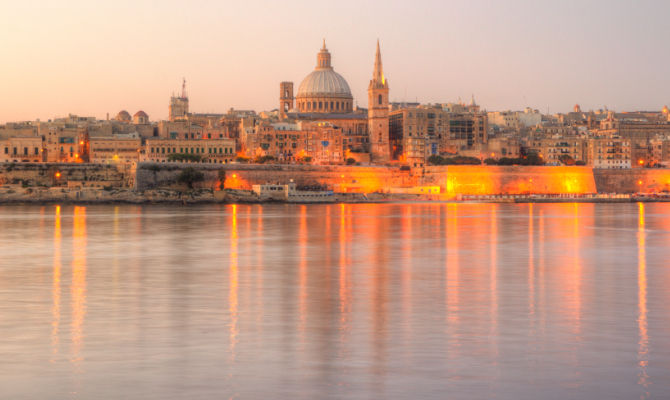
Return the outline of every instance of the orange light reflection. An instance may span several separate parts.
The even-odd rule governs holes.
[[[86,248],[87,244],[86,207],[74,207],[73,235],[73,250],[72,273],[71,300],[72,313],[71,330],[72,352],[71,361],[77,370],[80,368],[81,358],[81,351],[84,336],[83,327],[86,311],[86,267]]]
[[[230,324],[229,343],[230,347],[231,361],[235,361],[235,347],[237,342],[238,328],[238,242],[237,205],[233,204],[231,207],[230,229],[231,229],[229,273],[229,304]]]
[[[55,211],[54,234],[54,248],[53,267],[52,290],[53,305],[52,306],[52,330],[51,335],[53,362],[59,351],[59,334],[61,314],[61,242],[62,238],[61,225],[61,206],[56,206]]]
[[[651,382],[647,370],[649,359],[649,342],[647,312],[647,283],[646,260],[646,242],[645,219],[645,207],[643,203],[638,203],[638,231],[637,235],[638,247],[638,326],[639,334],[638,357],[638,365],[639,369],[638,376],[638,383],[642,388],[644,392],[641,399],[649,398],[650,394],[648,389]]]

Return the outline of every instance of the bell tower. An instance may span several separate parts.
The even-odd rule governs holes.
[[[188,116],[189,110],[189,101],[188,96],[186,90],[186,81],[184,77],[183,81],[181,94],[178,96],[173,95],[170,100],[169,111],[169,121],[185,120]]]
[[[281,120],[282,119],[286,118],[287,113],[294,108],[293,82],[280,82],[280,107],[279,112]]]
[[[384,163],[390,161],[389,120],[389,88],[388,81],[384,78],[380,49],[378,40],[377,44],[374,67],[373,76],[368,89],[368,128],[371,147],[371,158],[374,163]]]

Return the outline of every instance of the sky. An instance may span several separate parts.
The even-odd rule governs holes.
[[[367,86],[372,73],[376,40],[380,39],[385,76],[389,79],[391,101],[448,102],[469,101],[472,94],[485,110],[520,110],[527,106],[551,113],[570,111],[576,102],[585,110],[606,108],[617,110],[659,110],[670,101],[669,0],[559,0],[492,0],[334,1],[270,0],[266,1],[80,0],[0,0],[0,122],[45,119],[72,114],[102,118],[122,110],[147,112],[152,120],[166,119],[170,95],[180,90],[182,77],[186,77],[191,112],[226,112],[229,108],[267,110],[278,107],[279,81],[294,81],[295,89],[316,64],[316,55],[324,38],[332,55],[333,67],[349,82],[356,104],[367,108]]]

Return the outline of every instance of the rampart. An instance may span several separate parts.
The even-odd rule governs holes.
[[[453,197],[458,195],[515,194],[652,193],[670,191],[670,169],[646,169],[608,170],[583,167],[475,166],[436,166],[410,170],[397,167],[288,165],[165,163],[141,163],[137,165],[70,164],[48,163],[2,163],[0,167],[0,185],[20,185],[24,187],[127,188],[140,192],[153,189],[183,189],[184,184],[177,179],[184,169],[193,168],[203,174],[202,180],[193,183],[193,187],[199,189],[250,189],[253,184],[294,182],[302,186],[326,186],[338,192],[355,193],[387,192],[390,188],[404,188],[422,186],[439,187],[441,194]]]
[[[0,185],[14,184],[29,187],[56,187],[60,186],[65,187],[71,186],[86,187],[130,187],[134,184],[135,172],[131,165],[84,164],[62,163],[0,163]]]

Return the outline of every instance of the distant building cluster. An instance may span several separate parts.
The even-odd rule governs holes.
[[[132,115],[124,110],[104,120],[73,115],[51,120],[8,123],[0,126],[0,162],[135,163],[143,161],[219,163],[242,162],[306,163],[327,165],[348,164],[373,164],[406,166],[416,168],[456,159],[477,163],[510,165],[528,159],[547,165],[586,165],[595,168],[616,169],[665,166],[670,163],[670,111],[616,112],[605,109],[585,112],[577,104],[570,113],[549,115],[530,108],[520,111],[483,111],[473,97],[470,102],[427,104],[390,101],[390,86],[383,69],[380,47],[377,43],[372,76],[368,86],[367,109],[357,107],[346,79],[334,70],[330,54],[324,42],[318,54],[315,70],[303,79],[295,93],[293,81],[279,83],[279,107],[273,111],[231,110],[224,113],[203,114],[190,112],[185,79],[180,93],[170,98],[168,120],[152,122],[146,112],[138,111]]]

